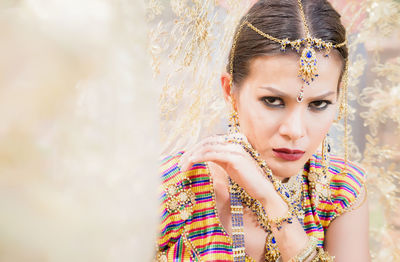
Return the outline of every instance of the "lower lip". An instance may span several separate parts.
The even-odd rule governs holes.
[[[305,154],[303,153],[286,153],[278,151],[273,151],[273,152],[275,156],[284,160],[291,161],[296,161],[300,159]]]

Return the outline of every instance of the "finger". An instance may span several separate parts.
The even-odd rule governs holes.
[[[224,136],[213,136],[204,139],[198,143],[193,147],[189,150],[188,150],[182,155],[178,164],[178,167],[179,165],[181,171],[184,172],[194,164],[196,162],[190,161],[192,155],[199,151],[204,147],[208,145],[211,145],[219,143],[225,143],[225,141]]]
[[[224,150],[222,151],[209,151],[202,154],[203,155],[194,156],[193,161],[198,162],[212,162],[219,166],[226,171],[226,174],[239,184],[242,184],[244,177],[242,176],[246,173],[241,172],[245,170],[252,172],[252,168],[238,168],[240,169],[234,167],[235,163],[240,162],[238,161],[243,161],[244,157],[241,151],[228,151]],[[213,173],[209,174],[213,176],[217,174]]]
[[[233,158],[243,157],[246,156],[244,150],[238,145],[227,143],[224,140],[223,142],[207,143],[205,144],[196,151],[191,154],[182,165],[182,170],[186,171],[187,168],[195,163],[210,161],[209,156],[213,157],[215,156],[211,153],[225,154],[227,158],[221,158],[220,157],[221,162],[224,159],[228,161],[223,164],[230,164],[233,162]]]
[[[207,146],[212,145],[219,143],[220,143],[224,142],[217,139],[213,138],[209,138],[207,139],[202,141],[186,152],[184,154],[181,158],[179,164],[182,172],[184,172],[188,170],[192,165],[196,163],[193,159],[193,155],[195,155],[199,153],[199,152],[203,152],[205,147],[209,147]]]
[[[218,145],[223,146],[227,146],[226,149],[229,150],[235,149],[240,149],[240,146],[237,148],[238,145],[231,144],[226,141],[225,142],[225,137],[211,137],[204,140],[189,151],[183,156],[182,157],[180,163],[181,167],[181,171],[185,171],[191,166],[196,163],[194,155],[198,155],[203,153],[207,151],[210,151],[217,150],[213,147]],[[219,150],[223,150],[223,148],[219,148]]]
[[[222,151],[217,151],[213,150],[215,151],[208,151],[201,154],[197,154],[191,158],[194,163],[205,162],[213,162],[217,164],[226,170],[228,165],[230,165],[236,158],[240,157],[239,153],[233,152],[228,152],[224,150]]]

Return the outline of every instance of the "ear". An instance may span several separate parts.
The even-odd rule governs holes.
[[[225,101],[228,103],[232,103],[231,90],[232,87],[231,87],[230,83],[231,79],[231,75],[225,72],[221,76],[221,84],[224,97]]]

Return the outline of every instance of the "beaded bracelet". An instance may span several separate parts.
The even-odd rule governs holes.
[[[266,218],[267,220],[267,224],[274,225],[275,225],[278,231],[282,228],[282,224],[286,222],[286,223],[291,224],[293,223],[293,217],[295,216],[293,208],[290,206],[288,211],[286,215],[283,217],[279,217],[270,219]]]
[[[309,239],[307,246],[298,254],[294,257],[289,260],[289,262],[301,262],[306,261],[307,258],[315,251],[317,247],[318,239],[312,236]]]

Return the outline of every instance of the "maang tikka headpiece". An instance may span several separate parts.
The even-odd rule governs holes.
[[[288,38],[280,39],[263,32],[252,24],[245,18],[241,25],[239,27],[234,38],[230,58],[230,72],[231,78],[230,83],[231,89],[233,85],[233,70],[234,56],[238,38],[244,26],[246,26],[250,28],[260,35],[272,41],[279,43],[281,46],[280,50],[284,52],[288,46],[300,53],[301,46],[305,47],[301,54],[299,64],[299,78],[300,76],[305,84],[309,85],[318,76],[317,67],[316,49],[320,50],[324,49],[326,57],[333,48],[341,48],[347,44],[347,38],[343,43],[334,44],[330,42],[327,42],[321,39],[312,37],[306,20],[305,14],[301,0],[297,0],[303,24],[306,37],[304,38],[291,41]],[[342,170],[343,175],[347,170],[348,148],[348,121],[347,117],[348,113],[348,99],[347,95],[348,75],[348,60],[346,57],[345,62],[345,66],[342,78],[342,86],[340,94],[340,107],[338,120],[344,117],[344,170]],[[297,97],[297,102],[302,102],[304,97],[304,85],[302,85]]]
[[[346,40],[343,42],[335,45],[318,38],[312,38],[309,29],[305,16],[301,0],[298,0],[298,3],[306,37],[292,41],[286,38],[284,39],[280,39],[263,32],[245,19],[243,23],[240,26],[234,40],[231,52],[230,70],[231,78],[231,85],[233,80],[233,68],[234,54],[236,47],[236,43],[243,26],[247,26],[262,36],[272,41],[279,43],[281,46],[280,50],[284,52],[288,45],[299,53],[302,46],[305,47],[301,53],[299,65],[300,65],[299,72],[299,76],[308,86],[318,76],[316,52],[315,50],[325,50],[325,56],[328,56],[332,48],[339,48],[346,45]],[[303,84],[296,99],[299,103],[303,101],[304,95],[304,86]]]

